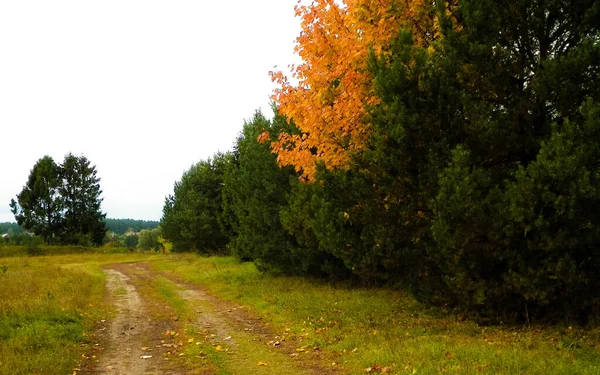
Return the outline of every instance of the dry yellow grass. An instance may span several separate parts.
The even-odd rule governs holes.
[[[446,312],[426,308],[404,293],[380,289],[353,289],[300,278],[263,275],[251,264],[237,264],[233,258],[202,258],[194,255],[108,254],[73,254],[56,256],[0,258],[0,375],[29,374],[68,374],[73,372],[83,350],[79,343],[88,341],[94,323],[106,310],[104,299],[104,277],[101,264],[147,260],[158,269],[177,273],[187,281],[202,284],[216,295],[245,305],[271,325],[276,332],[306,348],[318,348],[354,374],[364,374],[369,367],[373,373],[383,370],[396,374],[600,374],[600,329],[563,326],[543,327],[484,327]],[[157,279],[151,286],[157,290],[156,298],[162,299],[182,314],[193,307],[173,294],[173,286],[163,279]],[[225,359],[209,358],[217,365]],[[223,362],[223,368],[231,368],[229,363]]]
[[[94,323],[106,309],[104,305],[104,275],[98,265],[108,262],[130,261],[149,257],[144,255],[137,255],[71,254],[73,255],[33,257],[0,257],[0,375],[31,374],[71,374],[76,367],[82,351],[80,343],[87,342]]]

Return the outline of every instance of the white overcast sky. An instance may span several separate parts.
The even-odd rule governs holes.
[[[268,73],[276,64],[280,69],[295,61],[292,47],[301,27],[293,9],[297,0],[231,0],[227,1],[147,0],[51,0],[0,0],[0,222],[15,220],[7,204],[20,192],[34,164],[45,155],[51,155],[59,164],[68,152],[85,155],[97,169],[103,191],[103,210],[110,218],[160,219],[165,196],[172,193],[174,183],[194,163],[231,148],[243,124],[259,107],[270,117],[269,97],[273,88]]]

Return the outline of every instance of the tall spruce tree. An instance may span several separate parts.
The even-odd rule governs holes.
[[[13,213],[18,224],[25,229],[43,237],[46,243],[50,244],[55,240],[61,229],[62,223],[62,217],[61,213],[63,205],[62,199],[59,194],[60,182],[59,173],[60,175],[59,167],[50,156],[45,156],[38,160],[31,171],[27,182],[23,189],[17,196],[17,201],[11,199],[10,206]]]
[[[100,187],[96,169],[85,156],[76,156],[70,153],[65,156],[60,169],[61,186],[59,188],[59,193],[62,198],[64,211],[62,216],[64,217],[61,236],[64,243],[85,245],[90,244],[100,245],[107,230],[104,220],[105,216],[101,211],[102,198],[100,198],[102,191]]]

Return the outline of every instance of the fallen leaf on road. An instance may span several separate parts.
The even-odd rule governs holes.
[[[375,364],[370,367],[364,369],[364,372],[367,373],[375,372],[384,373],[388,373],[394,369],[391,367],[385,367],[381,365],[377,364]]]

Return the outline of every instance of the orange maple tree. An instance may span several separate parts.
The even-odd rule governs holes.
[[[270,72],[272,79],[279,84],[272,97],[277,104],[280,112],[294,122],[301,134],[282,133],[270,143],[280,165],[292,165],[309,181],[314,179],[317,163],[322,163],[329,168],[343,168],[348,166],[351,154],[364,148],[370,133],[370,126],[365,116],[367,106],[377,103],[372,76],[367,69],[367,58],[371,48],[378,55],[389,50],[392,40],[402,28],[411,28],[418,44],[427,45],[434,37],[435,19],[433,15],[434,2],[430,0],[315,0],[309,5],[296,5],[296,15],[301,18],[302,30],[296,41],[295,51],[304,61],[298,66],[291,66],[291,80],[282,71]],[[259,136],[260,141],[268,140],[269,134]]]

